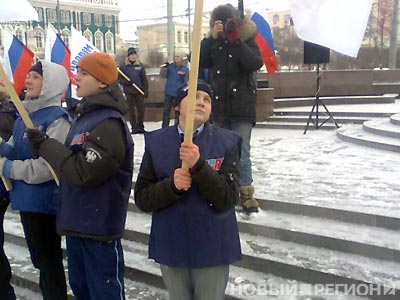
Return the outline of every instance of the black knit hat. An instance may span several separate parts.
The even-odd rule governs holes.
[[[178,106],[184,97],[185,98],[188,94],[188,83],[184,83],[178,90],[177,92],[177,96],[174,99],[174,107]],[[197,85],[197,91],[200,91],[198,90],[205,92],[209,95],[212,100],[213,98],[213,93],[210,86],[203,80],[199,79]]]
[[[132,54],[137,54],[137,52],[136,48],[132,47],[130,47],[127,52],[127,56],[131,55]]]
[[[30,68],[30,72],[33,71],[37,72],[39,74],[43,77],[43,74],[42,65],[40,61],[37,62],[37,63]]]

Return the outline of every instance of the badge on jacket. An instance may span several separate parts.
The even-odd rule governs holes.
[[[219,171],[221,168],[224,158],[217,158],[213,159],[210,159],[206,160],[206,161],[213,170]]]
[[[96,150],[92,148],[88,148],[86,152],[85,158],[88,163],[94,163],[97,158],[100,159],[101,159],[101,157],[100,153]]]

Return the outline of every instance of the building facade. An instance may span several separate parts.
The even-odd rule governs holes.
[[[13,34],[32,50],[37,58],[44,58],[46,30],[50,22],[58,31],[66,45],[69,46],[71,34],[71,25],[79,31],[101,51],[115,55],[119,38],[118,16],[120,11],[117,0],[28,0],[38,13],[39,21],[3,23],[0,27],[0,45],[2,48],[3,35],[3,31],[6,30]]]
[[[138,26],[137,29],[138,42],[141,61],[151,65],[157,62],[157,58],[163,61],[167,60],[167,40],[168,36],[167,31],[167,23],[161,23],[159,24],[155,24]],[[174,34],[174,53],[181,53],[190,54],[190,48],[193,26],[189,28],[188,24],[183,23],[173,22]],[[209,31],[209,25],[202,25],[202,31],[201,36],[205,37]]]

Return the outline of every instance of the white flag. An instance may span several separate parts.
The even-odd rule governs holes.
[[[23,21],[27,21],[32,20],[39,21],[37,12],[27,0],[17,0],[7,1],[3,0],[1,4],[0,15],[0,22]]]
[[[356,57],[363,39],[372,6],[372,0],[289,0],[290,7],[295,29],[299,38],[320,45],[330,48],[338,52],[354,57]]]
[[[77,30],[71,25],[71,41],[70,45],[71,57],[71,73],[75,76],[77,72],[76,67],[77,69],[77,64],[80,58],[87,54],[94,52],[101,52]],[[76,85],[72,84],[72,88],[71,92],[73,98],[78,98],[76,94]]]

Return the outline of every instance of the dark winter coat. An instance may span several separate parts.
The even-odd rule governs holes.
[[[133,142],[123,116],[127,109],[126,102],[117,83],[105,89],[101,93],[85,98],[78,104],[77,115],[72,124],[65,146],[52,139],[47,139],[40,148],[40,153],[52,166],[61,179],[60,192],[60,207],[57,219],[57,227],[60,234],[85,237],[106,241],[120,238],[123,233],[131,185],[133,166]]]
[[[16,115],[16,111],[15,107],[12,102],[8,100],[2,99],[0,102],[0,136],[3,140],[8,141],[12,134],[13,129],[13,125],[15,121]],[[7,194],[7,192],[2,182],[0,184],[0,201],[3,201],[3,199]]]
[[[236,134],[212,125],[206,124],[204,130],[194,138],[193,142],[199,146],[201,158],[190,171],[192,178],[192,187],[187,191],[178,191],[175,187],[173,181],[174,170],[180,167],[179,150],[181,140],[176,126],[170,127],[147,133],[145,151],[135,187],[135,201],[140,209],[147,212],[153,212],[152,225],[149,243],[149,257],[159,263],[175,267],[192,268],[199,268],[229,264],[240,259],[241,254],[237,223],[234,208],[239,192],[239,173],[238,169],[239,161],[240,138]]]
[[[221,36],[215,39],[211,35],[201,41],[200,68],[210,69],[209,77],[214,94],[214,99],[212,107],[212,118],[217,121],[221,121],[225,119],[250,121],[255,123],[256,119],[256,83],[255,72],[264,64],[258,47],[254,39],[257,31],[254,22],[248,19],[239,21],[240,40],[234,42],[230,42]]]
[[[144,92],[144,96],[147,97],[148,93],[148,82],[144,66],[140,62],[131,63],[128,59],[125,64],[124,64],[119,67],[121,71],[131,80],[129,81],[119,74],[119,81],[123,88],[124,93],[135,95],[141,93],[131,84],[134,83]]]

